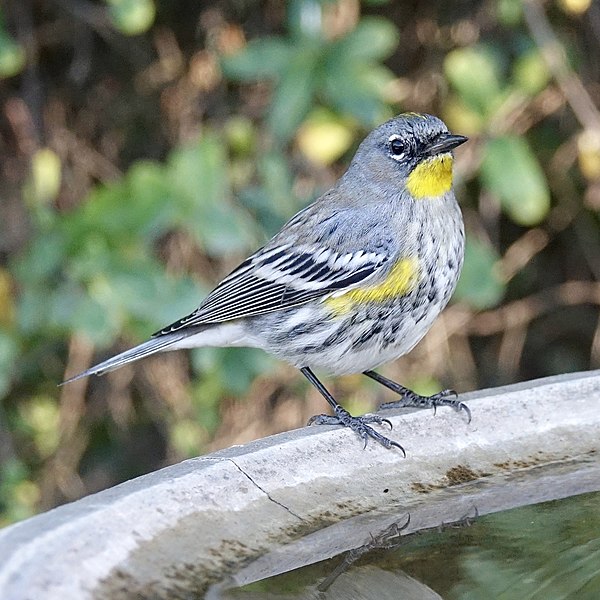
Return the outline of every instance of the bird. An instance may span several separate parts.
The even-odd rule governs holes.
[[[406,354],[423,338],[454,292],[463,265],[465,238],[462,214],[453,189],[453,150],[469,138],[451,133],[441,119],[430,114],[407,112],[388,120],[371,131],[357,148],[348,168],[331,189],[293,216],[274,237],[240,264],[213,289],[194,311],[153,334],[149,340],[110,358],[64,381],[63,385],[90,375],[100,375],[153,354],[182,348],[243,346],[259,348],[297,367],[325,399],[333,413],[312,416],[309,425],[342,425],[357,433],[366,445],[372,439],[388,449],[397,448],[406,456],[403,446],[380,433],[373,425],[387,425],[391,430],[391,422],[378,414],[352,415],[337,401],[315,374],[315,369],[333,376],[361,373],[398,394],[400,399],[380,405],[381,410],[402,407],[434,408],[444,405],[466,413],[469,422],[472,413],[452,389],[429,396],[422,396],[373,370]]]

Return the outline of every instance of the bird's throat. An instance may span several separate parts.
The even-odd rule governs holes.
[[[438,197],[451,190],[453,179],[453,159],[451,153],[444,153],[424,160],[417,165],[408,176],[406,185],[407,189],[414,198],[418,199]]]

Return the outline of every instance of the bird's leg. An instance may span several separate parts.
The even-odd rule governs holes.
[[[396,447],[402,451],[406,457],[406,454],[402,446],[377,432],[369,425],[370,423],[383,424],[388,424],[391,429],[391,424],[388,420],[376,415],[366,415],[354,417],[338,403],[308,367],[305,367],[300,369],[304,375],[316,388],[326,400],[332,408],[334,412],[334,416],[322,414],[313,416],[309,421],[307,425],[342,425],[348,427],[357,433],[364,441],[364,447],[366,448],[368,439],[371,438],[378,442],[387,448]]]
[[[379,408],[384,409],[408,407],[427,408],[433,408],[434,412],[438,406],[448,406],[459,412],[462,410],[466,413],[469,424],[471,420],[471,412],[467,405],[458,400],[457,393],[453,390],[444,390],[431,396],[422,396],[403,386],[373,371],[369,370],[364,372],[363,374],[383,385],[389,389],[402,396],[402,400],[381,404]]]

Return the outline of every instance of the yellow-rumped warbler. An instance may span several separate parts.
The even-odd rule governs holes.
[[[388,447],[403,447],[374,430],[369,424],[391,423],[377,415],[351,416],[329,393],[312,371],[316,367],[337,375],[361,372],[402,396],[402,400],[381,405],[385,408],[410,406],[425,407],[448,406],[471,413],[450,389],[431,396],[421,396],[371,370],[408,352],[419,342],[452,295],[461,270],[464,254],[464,232],[462,216],[453,191],[453,149],[468,139],[451,133],[440,119],[426,114],[406,113],[393,118],[372,131],[359,147],[349,168],[335,186],[306,208],[299,212],[265,245],[236,268],[208,296],[194,312],[154,334],[150,340],[105,361],[70,379],[66,383],[91,374],[99,375],[159,351],[206,346],[247,346],[260,348],[298,367],[329,403],[336,416],[320,415],[311,418],[311,424],[342,424],[357,432],[366,443],[369,437]]]

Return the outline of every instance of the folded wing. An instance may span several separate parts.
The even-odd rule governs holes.
[[[248,259],[223,280],[194,312],[154,334],[158,336],[166,335],[182,329],[262,314],[299,305],[334,292],[352,288],[373,278],[377,272],[384,269],[389,257],[382,253],[358,251],[340,254],[324,247],[293,247],[290,243],[262,249]]]

